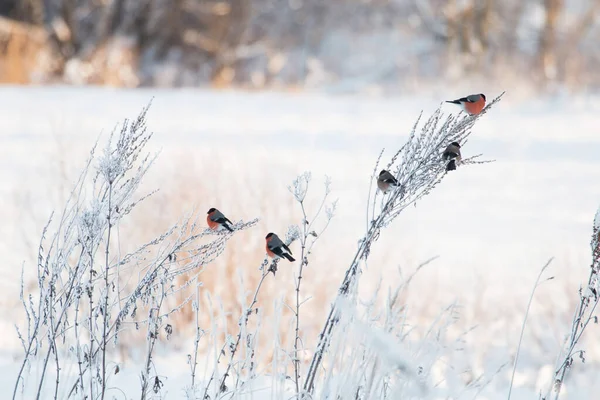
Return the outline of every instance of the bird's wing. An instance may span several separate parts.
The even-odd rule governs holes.
[[[284,243],[283,242],[281,248],[282,246],[284,250],[285,249],[288,253],[292,254],[291,249],[290,251],[289,247]]]
[[[396,184],[397,182],[396,178],[391,174],[392,173],[387,172],[382,175],[381,180],[386,183],[392,183]]]
[[[451,158],[455,158],[459,156],[460,154],[459,150],[449,146],[444,152],[443,154],[443,158],[446,159]]]
[[[472,103],[476,102],[480,100],[480,95],[476,94],[474,95],[470,95],[463,99],[466,101]]]
[[[275,249],[279,248],[281,244],[281,242],[276,238],[272,238],[271,240],[267,242],[267,246],[271,251],[275,252]]]
[[[229,219],[225,217],[225,215],[221,212],[217,210],[211,216],[211,220],[218,223],[222,223],[220,224],[227,222],[231,224],[233,224]]]
[[[281,246],[276,246],[274,247],[268,246],[269,250],[270,250],[275,254],[281,257],[283,257],[283,253],[284,254]]]
[[[397,185],[398,183],[397,179],[395,177],[391,176],[388,180],[386,180],[387,183],[391,183],[392,184]]]
[[[210,215],[211,220],[217,222],[222,219],[224,218],[224,216],[220,211],[216,210]]]

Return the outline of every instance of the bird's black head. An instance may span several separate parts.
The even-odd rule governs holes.
[[[486,96],[485,95],[481,93],[480,96],[484,99],[482,100],[486,101]]]
[[[386,173],[389,172],[384,169],[380,171],[379,176],[381,176]]]
[[[459,143],[457,142],[452,142],[451,145],[453,145],[459,148],[461,147]]]
[[[210,208],[207,213],[208,214],[212,213],[213,212],[217,210],[214,208]]]
[[[265,238],[266,239],[272,238],[271,237],[275,234],[271,232],[267,234]]]

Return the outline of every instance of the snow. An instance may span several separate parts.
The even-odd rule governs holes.
[[[268,230],[281,232],[299,220],[287,188],[297,175],[311,170],[313,187],[320,191],[324,175],[331,176],[331,199],[340,199],[330,228],[316,246],[307,279],[318,285],[312,307],[307,309],[307,335],[316,335],[338,283],[338,278],[363,231],[367,184],[379,151],[385,146],[384,160],[403,143],[421,109],[426,116],[454,93],[415,97],[364,97],[309,93],[255,93],[190,90],[1,87],[0,92],[0,192],[5,206],[0,209],[0,252],[4,261],[0,270],[4,334],[0,344],[0,370],[4,387],[12,388],[21,350],[12,325],[23,321],[18,302],[18,278],[24,261],[25,275],[30,277],[41,230],[50,212],[64,204],[64,195],[100,134],[100,144],[123,118],[134,118],[153,96],[147,127],[155,133],[150,145],[153,151],[162,151],[143,188],[161,188],[162,197],[151,205],[156,220],[175,219],[195,205],[202,209],[215,203],[233,220],[261,217],[260,226],[235,245],[249,260]],[[599,122],[600,97],[541,98],[523,102],[507,97],[477,124],[464,150],[466,156],[481,153],[497,162],[457,169],[433,193],[406,212],[383,232],[375,246],[360,291],[368,295],[381,275],[386,284],[398,283],[397,267],[408,270],[437,254],[441,258],[424,269],[405,298],[417,323],[425,325],[449,302],[460,302],[460,326],[447,328],[449,337],[478,324],[460,343],[461,351],[444,350],[438,359],[491,380],[478,398],[505,399],[510,367],[495,373],[502,364],[512,361],[527,298],[538,271],[550,256],[555,256],[552,273],[557,278],[538,289],[525,335],[513,400],[534,398],[548,375],[571,319],[577,289],[588,273],[591,219],[600,198]],[[182,349],[165,342],[156,364],[165,366],[167,398],[182,398],[189,378],[186,360],[192,340],[180,338]],[[573,368],[563,399],[589,398],[600,389],[596,376],[600,363],[600,345],[588,340],[586,365]],[[125,360],[113,383],[130,397],[139,396],[139,359]],[[438,361],[436,372],[447,388],[459,387],[452,368]],[[268,388],[273,381],[265,374],[254,398],[279,398]],[[148,224],[131,231],[142,238]],[[381,336],[371,337],[375,347],[382,348]],[[222,282],[214,288],[226,289],[217,267],[214,272]],[[600,208],[593,223],[600,227]],[[443,110],[457,112],[450,104]]]

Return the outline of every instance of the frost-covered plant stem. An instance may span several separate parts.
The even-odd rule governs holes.
[[[345,275],[338,292],[338,297],[345,296],[349,293],[351,287],[355,282],[355,278],[359,272],[359,261],[364,258],[367,258],[370,246],[378,235],[383,224],[384,216],[384,212],[377,217],[369,229],[366,236],[362,239],[359,248],[354,257]],[[335,305],[332,305],[325,324],[319,338],[319,343],[310,365],[306,380],[304,386],[304,390],[311,394],[314,389],[314,385],[317,371],[328,345],[334,327],[339,319]],[[384,209],[387,209],[387,204]]]
[[[52,309],[49,313],[50,325],[48,332],[49,345],[48,349],[49,355],[51,351],[54,356],[56,377],[55,382],[54,399],[58,399],[58,390],[60,382],[60,366],[57,345],[56,347],[57,331],[61,322],[62,318],[68,307],[68,303],[63,306],[61,314],[56,322],[53,304],[54,294],[54,282],[51,285],[51,292],[49,297],[51,306],[48,308]],[[73,284],[71,284],[69,290],[73,291]],[[70,292],[66,300],[67,303],[69,302]]]
[[[94,269],[94,254],[90,248],[87,253],[90,258],[90,262],[87,286],[87,294],[89,299],[88,322],[89,344],[88,359],[89,383],[90,399],[95,399],[94,394],[94,366],[95,354],[94,343],[95,339],[93,317],[94,308],[93,295],[93,282],[95,270]]]
[[[333,202],[330,206],[326,206],[327,199],[331,191],[330,189],[331,181],[327,177],[325,181],[325,192],[323,198],[317,211],[310,221],[306,211],[305,202],[311,178],[311,174],[306,172],[295,180],[289,189],[300,206],[302,214],[302,229],[300,237],[301,251],[300,263],[298,267],[298,272],[295,284],[295,308],[292,309],[295,319],[295,333],[293,354],[294,380],[296,396],[300,397],[300,354],[301,348],[300,325],[300,310],[301,306],[305,301],[300,301],[300,291],[304,267],[308,265],[308,256],[311,252],[313,246],[327,228],[335,212],[336,202]],[[326,222],[323,228],[318,233],[313,230],[315,224],[324,208],[326,212]]]
[[[111,341],[117,343],[121,332],[130,327],[146,324],[151,332],[157,332],[161,320],[176,311],[192,297],[187,298],[182,303],[174,296],[199,275],[198,268],[207,265],[222,254],[231,235],[216,234],[190,215],[130,253],[111,262],[111,246],[114,247],[114,228],[142,201],[153,193],[138,197],[136,191],[155,157],[142,153],[151,136],[146,130],[145,122],[147,107],[133,122],[125,121],[119,132],[111,134],[104,152],[99,156],[95,155],[95,146],[63,209],[61,219],[54,224],[51,217],[44,230],[38,251],[37,270],[37,287],[34,294],[24,295],[25,287],[22,279],[21,298],[26,316],[27,338],[16,328],[25,355],[15,383],[13,398],[17,397],[18,388],[21,384],[26,398],[56,397],[63,390],[66,398],[81,397],[97,400],[107,397],[110,375],[110,354],[108,347]],[[161,304],[155,292],[160,285],[162,289],[161,299],[174,299],[179,305],[162,314],[152,314],[148,320],[139,321],[135,314],[138,307],[155,308]],[[61,370],[62,360],[75,361],[77,365],[74,379],[70,380]],[[35,360],[40,362],[39,374],[35,376],[25,373],[26,367]],[[129,272],[134,279],[119,287],[120,267]],[[257,220],[233,224],[236,232],[255,225]],[[54,230],[48,250],[43,248],[51,222]],[[46,378],[50,372],[56,373],[55,385],[48,387]],[[178,252],[186,252],[185,263],[175,262]],[[190,279],[180,285],[175,283],[179,275]],[[161,383],[155,378],[154,389],[160,389]],[[152,351],[157,337],[151,337],[150,343]],[[146,362],[145,369],[148,379],[150,363]],[[207,237],[215,237],[201,244],[200,239]],[[173,330],[167,325],[167,339]],[[151,350],[146,360],[151,360]],[[46,387],[54,393],[46,392]]]
[[[303,217],[302,224],[302,235],[300,239],[301,247],[301,253],[300,264],[298,268],[298,273],[295,290],[295,308],[294,312],[295,316],[295,327],[294,350],[293,364],[294,368],[294,381],[297,396],[300,392],[300,359],[299,355],[300,333],[300,290],[302,279],[302,274],[304,266],[308,263],[306,251],[308,232],[307,228],[308,222],[304,202],[307,188],[303,195],[298,201],[301,208]]]
[[[555,390],[554,397],[555,400],[559,398],[564,380],[568,369],[573,365],[575,355],[578,355],[582,362],[585,362],[585,351],[581,349],[577,350],[575,349],[590,322],[598,323],[598,318],[594,314],[600,300],[599,292],[600,290],[600,208],[594,221],[591,244],[592,254],[592,262],[590,268],[590,274],[585,288],[579,287],[579,293],[580,301],[575,311],[569,336],[566,345],[566,350],[559,355],[554,375],[553,386]],[[549,400],[552,387],[550,387],[545,398]]]
[[[220,253],[224,247],[227,239],[231,236],[220,236],[215,242],[202,245],[196,248],[188,249],[199,239],[212,234],[207,230],[198,234],[192,235],[183,239],[178,239],[175,245],[171,248],[170,252],[151,264],[147,272],[138,283],[125,298],[123,309],[119,313],[108,329],[108,342],[115,340],[120,330],[119,326],[123,323],[128,314],[133,310],[132,314],[135,314],[136,303],[140,297],[144,295],[156,282],[159,270],[167,269],[168,279],[172,279],[180,274],[188,272],[198,265],[205,265],[213,261]],[[198,261],[189,263],[193,266],[174,270],[170,269],[168,265],[169,260],[172,260],[173,255],[185,248],[192,252],[198,252],[204,258],[198,258]],[[242,222],[235,224],[236,232],[255,225],[258,220],[255,219],[247,223]],[[152,242],[162,242],[165,238],[173,233],[174,227],[167,233],[162,235],[160,239],[156,239]],[[94,350],[90,357],[96,358],[102,347],[98,346]],[[180,229],[186,231],[191,228],[193,231],[195,223],[189,227],[187,222]],[[68,397],[72,395],[76,389],[77,383],[71,387]],[[150,245],[146,245],[140,249],[146,249]],[[176,310],[177,308],[168,312],[165,316]],[[89,364],[83,372],[88,372]],[[123,258],[125,259],[129,258],[129,254]],[[147,319],[144,323],[149,323]],[[136,253],[140,251],[139,248]]]
[[[107,236],[105,252],[105,263],[104,278],[105,294],[102,307],[103,315],[102,353],[102,365],[101,400],[104,400],[106,388],[106,358],[107,336],[107,331],[110,317],[109,310],[109,266],[110,268],[109,259],[112,224],[111,220],[112,204],[113,182],[109,180],[108,185],[108,202],[107,221],[108,225],[107,232]]]
[[[210,386],[215,379],[215,377],[218,371],[217,370],[219,362],[220,364],[221,356],[225,353],[225,349],[227,346],[227,340],[225,340],[225,342],[221,348],[217,357],[215,367],[206,385],[205,384],[205,389],[203,394],[202,399],[206,399],[209,398],[208,393]]]
[[[293,361],[296,392],[297,396],[300,392],[300,359],[299,355],[300,341],[300,290],[303,268],[305,264],[306,237],[304,233],[302,239],[301,258],[301,262],[298,268],[298,274],[296,287],[295,322],[294,356]]]
[[[396,152],[388,164],[386,169],[393,173],[399,183],[398,187],[383,199],[380,211],[375,209],[377,190],[373,198],[371,214],[367,209],[367,215],[373,215],[369,219],[367,232],[360,241],[358,248],[339,288],[337,296],[331,307],[330,312],[321,332],[304,384],[304,391],[311,395],[314,390],[317,373],[329,345],[334,328],[339,320],[338,311],[338,301],[350,295],[358,283],[356,279],[360,272],[360,263],[368,259],[371,246],[379,237],[381,230],[394,220],[406,208],[428,194],[442,180],[446,173],[446,166],[442,158],[442,154],[447,145],[454,141],[460,142],[463,147],[475,122],[482,116],[501,98],[502,94],[491,102],[480,114],[473,116],[466,116],[462,113],[457,116],[450,115],[444,119],[440,107],[426,122],[421,129],[420,135],[416,133],[420,117],[415,124],[409,136],[407,143]],[[463,159],[459,165],[478,163],[475,156]],[[379,158],[374,169],[378,170]],[[368,208],[372,201],[367,201]]]
[[[80,260],[72,272],[72,276],[68,281],[66,285],[66,292],[63,296],[57,295],[56,287],[58,279],[58,273],[55,269],[48,284],[47,293],[45,300],[47,317],[49,321],[47,333],[48,345],[48,352],[45,357],[41,376],[36,397],[38,399],[42,396],[43,383],[49,360],[51,353],[54,355],[56,371],[55,390],[55,398],[58,398],[58,389],[60,382],[60,364],[58,358],[58,350],[56,342],[61,324],[65,324],[64,318],[72,302],[73,293],[77,293],[77,284],[76,284],[81,266]],[[60,313],[57,318],[55,315],[55,307],[57,304],[61,305]]]
[[[54,398],[58,398],[58,389],[60,382],[60,364],[58,358],[58,351],[56,343],[59,328],[63,322],[63,319],[67,312],[72,300],[72,295],[76,286],[75,282],[78,276],[79,269],[81,264],[79,262],[73,271],[72,276],[66,284],[67,291],[62,299],[60,295],[58,300],[57,295],[56,286],[59,279],[57,270],[53,270],[51,279],[49,280],[45,300],[45,313],[49,323],[46,324],[48,328],[46,335],[48,340],[48,352],[45,358],[37,392],[36,399],[39,399],[42,395],[43,384],[49,361],[51,354],[54,354],[55,364],[56,369],[55,392]],[[55,305],[62,304],[58,317],[55,316],[56,312]]]
[[[304,391],[311,393],[314,389],[314,385],[318,367],[320,365],[325,352],[329,344],[329,338],[338,319],[335,315],[337,311],[335,306],[332,306],[329,313],[325,324],[319,338],[319,343],[310,365],[304,385]],[[361,244],[349,268],[346,273],[339,290],[339,295],[346,295],[358,271],[358,260],[363,257],[366,247],[367,240],[372,242],[375,232],[374,228],[380,224],[378,223],[369,230],[366,239]]]
[[[190,357],[191,379],[191,388],[192,392],[194,391],[196,372],[198,351],[201,334],[200,324],[199,317],[199,285],[196,279],[196,299],[192,306],[195,313],[196,331],[194,342],[194,352],[193,357]]]
[[[25,354],[18,373],[13,393],[13,400],[16,398],[19,384],[24,379],[23,372],[33,352],[35,343],[37,349],[38,341],[38,334],[41,322],[42,309],[43,301],[38,301],[37,315],[33,307],[31,295],[29,297],[29,305],[26,303],[24,295],[24,278],[22,274],[21,281],[21,286],[20,297],[27,317],[28,337],[28,341],[27,346],[23,343]],[[38,284],[43,289],[43,281],[42,276],[44,255],[43,244],[50,224],[52,220],[52,215],[43,230],[38,248],[37,266]],[[17,332],[21,338],[18,328]]]
[[[79,314],[81,295],[81,290],[78,285],[76,296],[77,296],[75,306],[74,326],[76,345],[76,353],[78,369],[78,377],[77,384],[79,384],[79,390],[83,396],[84,390],[84,374],[82,366],[83,362],[83,358],[81,353],[81,343],[79,325],[80,327],[79,318]],[[83,248],[82,251],[83,254]]]
[[[160,312],[165,296],[164,282],[161,282],[161,286],[159,298],[157,300],[156,295],[152,295],[152,305],[149,311],[148,325],[147,338],[146,336],[147,343],[146,358],[142,372],[142,377],[141,400],[145,400],[148,394],[150,379],[150,374],[152,363],[152,356],[155,346],[156,340],[158,339],[160,326]]]
[[[249,306],[247,307],[238,324],[239,328],[236,339],[233,345],[230,349],[231,352],[228,364],[225,372],[220,381],[219,387],[218,391],[223,392],[227,390],[225,383],[234,362],[235,355],[239,347],[244,330],[246,329],[249,318],[253,311],[253,309],[257,302],[259,293],[265,279],[272,270],[266,268],[266,262],[263,262],[262,274],[258,284],[255,290],[253,298]],[[210,385],[210,381],[205,390],[205,396],[202,398],[206,398],[206,391]],[[277,263],[275,259],[274,263]],[[213,372],[214,377],[215,372]]]
[[[53,344],[53,329],[52,329],[54,322],[52,316],[52,311],[51,307],[48,307],[49,314],[47,317],[50,321],[50,326],[47,334],[48,336],[48,351],[45,357],[44,361],[41,375],[39,383],[38,390],[36,397],[36,400],[39,400],[41,395],[44,379],[46,374],[47,368],[51,353],[55,350]],[[52,298],[53,300],[52,294],[49,294],[49,303],[52,304]]]
[[[54,355],[55,367],[56,376],[55,381],[54,399],[58,399],[58,390],[60,382],[60,369],[61,371],[58,355],[58,350],[56,345],[57,333],[58,325],[60,325],[60,319],[57,325],[55,325],[54,312],[50,312],[50,321],[49,340],[49,353],[50,349]],[[67,308],[63,308],[63,313],[65,309]],[[62,314],[61,317],[62,320]]]
[[[528,318],[528,314],[537,288],[540,284],[548,280],[553,279],[553,277],[548,278],[542,282],[539,282],[544,272],[548,267],[552,261],[552,257],[542,268],[539,273],[536,280],[530,296],[523,321],[518,344],[517,348],[510,382],[508,395],[506,400],[510,400],[512,389],[520,352],[523,337],[526,324]]]

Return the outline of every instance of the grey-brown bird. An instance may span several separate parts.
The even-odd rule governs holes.
[[[377,182],[378,187],[383,193],[387,193],[390,188],[390,186],[398,188],[399,184],[397,180],[389,171],[385,170],[381,170],[378,177]]]
[[[289,262],[293,262],[296,260],[292,257],[292,253],[288,246],[274,233],[271,232],[265,237],[266,241],[266,251],[268,256],[274,259],[281,258],[286,258]]]
[[[232,224],[232,222],[224,216],[225,215],[215,208],[210,208],[207,213],[207,223],[210,229],[216,230],[222,227],[226,229],[230,232],[235,231],[227,224]]]
[[[442,154],[443,160],[448,160],[446,167],[446,171],[456,170],[456,163],[461,161],[461,154],[460,150],[461,146],[458,142],[454,142],[450,143]]]

